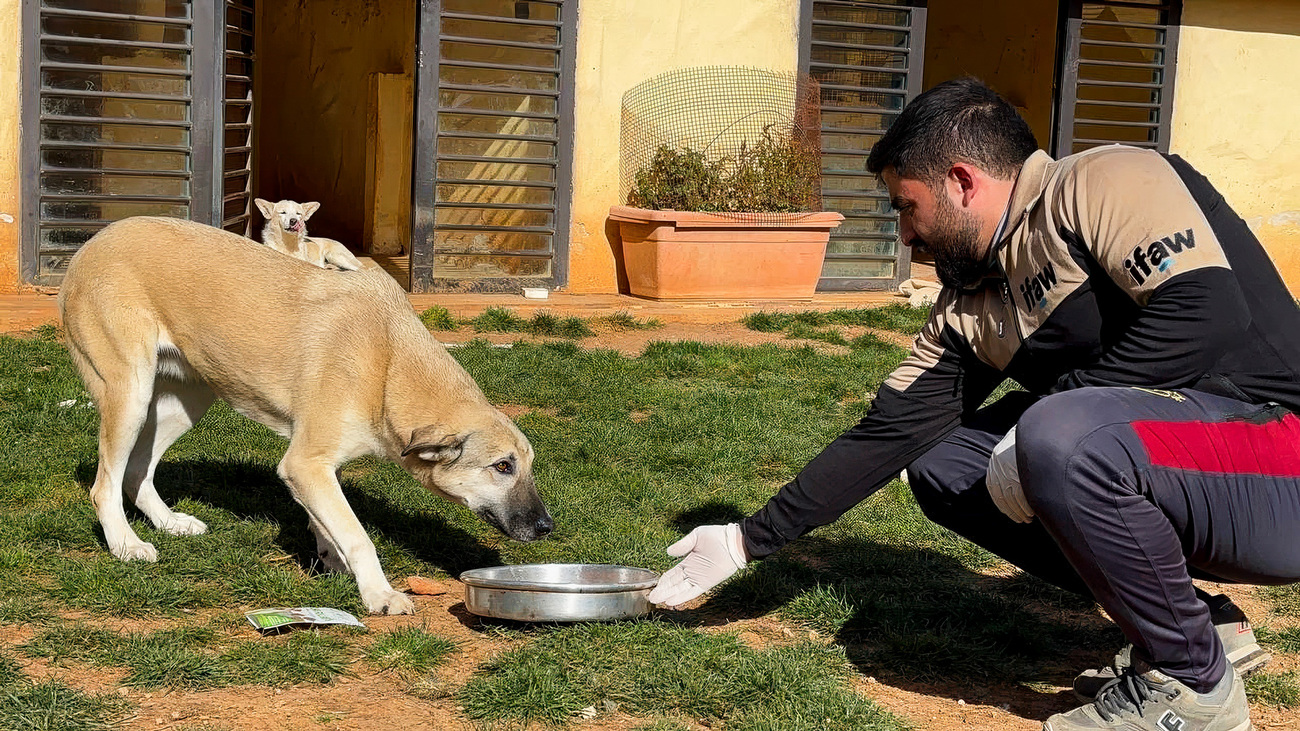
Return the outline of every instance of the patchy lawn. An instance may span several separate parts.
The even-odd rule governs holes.
[[[1123,640],[1091,604],[1043,585],[923,519],[904,484],[894,483],[843,518],[743,573],[694,609],[609,625],[534,626],[484,621],[465,613],[456,574],[471,567],[528,562],[613,562],[664,570],[674,563],[662,549],[698,524],[734,520],[756,509],[826,443],[859,418],[921,321],[917,313],[893,307],[819,314],[750,316],[746,322],[686,329],[623,318],[525,320],[503,310],[467,323],[427,311],[425,319],[446,341],[470,341],[452,351],[494,402],[513,416],[535,446],[537,483],[557,522],[552,538],[531,544],[511,543],[460,507],[434,498],[392,464],[362,458],[344,468],[344,488],[399,589],[409,575],[433,576],[444,593],[417,597],[417,616],[364,618],[369,630],[333,629],[261,638],[240,615],[244,610],[274,606],[324,605],[362,612],[352,579],[318,572],[305,516],[273,473],[286,442],[219,404],[169,451],[156,477],[162,497],[210,526],[204,536],[176,537],[155,531],[132,511],[134,529],[158,547],[158,564],[120,563],[107,554],[86,493],[95,471],[96,417],[53,328],[0,343],[0,728],[283,729],[407,728],[762,729],[1034,728],[1047,715],[1077,705],[1065,687],[1076,670],[1108,660]],[[1284,727],[1300,700],[1300,591],[1240,588],[1228,589],[1265,630],[1261,637],[1279,659],[1251,683],[1258,728]],[[493,348],[480,334],[514,346]]]

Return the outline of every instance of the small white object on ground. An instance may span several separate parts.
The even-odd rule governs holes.
[[[525,287],[522,291],[523,297],[531,299],[547,299],[549,295],[549,289],[542,287]]]
[[[273,630],[292,625],[321,625],[340,624],[361,627],[366,627],[356,617],[345,611],[326,607],[300,607],[257,610],[245,613],[246,618],[258,629],[264,631]]]

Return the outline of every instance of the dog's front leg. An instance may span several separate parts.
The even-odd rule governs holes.
[[[364,604],[371,614],[414,614],[414,603],[408,596],[393,589],[384,575],[374,546],[344,497],[332,465],[318,460],[295,457],[293,444],[279,465],[278,473],[288,486],[294,499],[305,508],[315,529],[337,548],[345,565],[355,578]]]

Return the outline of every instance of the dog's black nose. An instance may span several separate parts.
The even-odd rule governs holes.
[[[291,227],[297,224],[297,219],[290,218],[292,219],[289,220],[289,224]]]
[[[544,537],[550,534],[553,530],[553,519],[548,515],[537,520],[534,527],[538,538]]]

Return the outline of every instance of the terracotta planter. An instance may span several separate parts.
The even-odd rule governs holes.
[[[759,214],[719,214],[613,206],[609,218],[619,223],[626,271],[631,294],[654,299],[812,299],[821,270],[830,233],[844,218],[834,211],[775,216]]]

